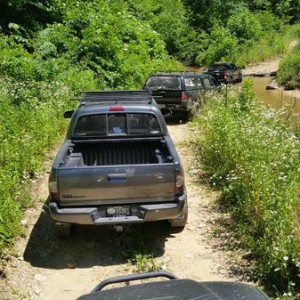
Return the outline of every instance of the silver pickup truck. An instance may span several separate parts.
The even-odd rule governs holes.
[[[65,139],[53,163],[49,179],[49,207],[51,215],[56,223],[56,233],[61,236],[70,234],[71,224],[113,225],[117,230],[123,230],[123,226],[127,224],[161,220],[168,220],[173,227],[184,227],[187,221],[188,210],[183,168],[178,154],[170,136],[163,116],[152,96],[146,91],[120,91],[116,92],[86,92],[76,110],[65,113],[65,117],[71,117],[69,128]]]

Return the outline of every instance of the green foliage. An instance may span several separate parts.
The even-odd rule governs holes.
[[[187,23],[186,12],[181,0],[164,0],[138,1],[132,0],[130,1],[126,1],[128,4],[130,9],[136,17],[144,22],[147,21],[154,30],[161,35],[162,38],[165,43],[166,49],[169,53],[173,55],[178,53],[181,46],[181,38],[193,30]]]
[[[300,88],[300,46],[299,44],[281,61],[277,76],[277,80],[279,84],[280,84],[286,87],[284,88],[291,89]]]
[[[22,216],[22,211],[30,202],[30,192],[28,183],[42,170],[45,155],[61,135],[66,125],[65,121],[61,117],[69,102],[72,92],[65,86],[57,82],[49,84],[45,83],[36,83],[32,81],[20,82],[8,77],[0,77],[0,107],[1,111],[0,122],[1,133],[0,136],[1,145],[0,150],[0,162],[1,166],[0,175],[0,218],[1,222],[0,231],[0,257],[5,247],[20,233],[21,229],[20,221]]]
[[[34,76],[34,71],[35,63],[32,58],[31,54],[28,53],[21,45],[17,44],[10,38],[5,37],[4,35],[0,35],[0,58],[1,56],[0,65],[0,73],[6,75],[11,76],[19,80],[31,80]]]
[[[199,54],[196,61],[199,65],[204,64],[208,65],[214,62],[219,61],[234,61],[235,54],[238,44],[238,40],[230,33],[228,29],[217,26],[213,28],[210,37],[211,37],[208,41],[208,45],[207,49]]]
[[[228,30],[238,39],[239,43],[244,43],[249,40],[257,41],[262,35],[262,27],[258,18],[247,9],[245,8],[241,8],[243,9],[237,9],[234,14],[231,15],[228,20],[227,25]]]
[[[55,0],[40,1],[22,0],[8,0],[6,1],[1,1],[1,13],[0,26],[3,32],[7,33],[14,29],[9,25],[13,23],[19,25],[23,32],[31,33],[36,30],[40,29],[47,24],[52,22],[56,20],[59,16],[59,12],[55,6]]]
[[[250,83],[245,81],[242,92],[237,95],[230,93],[226,102],[223,95],[208,103],[204,111],[195,122],[199,131],[197,138],[197,146],[203,166],[211,175],[211,183],[222,190],[222,195],[220,205],[230,211],[236,223],[235,228],[246,248],[250,249],[256,261],[255,275],[267,284],[271,282],[278,290],[292,292],[294,288],[299,289],[299,280],[298,276],[300,269],[300,234],[299,219],[300,163],[299,159],[300,149],[300,142],[289,130],[277,112],[253,105],[254,98]]]
[[[161,264],[155,261],[155,260],[151,255],[147,254],[139,253],[135,253],[132,258],[128,260],[129,264],[133,265],[135,266],[137,270],[136,272],[150,272],[157,271],[161,270]]]
[[[239,51],[236,55],[234,59],[237,65],[243,67],[251,63],[263,61],[271,58],[280,54],[283,54],[287,52],[288,46],[287,48],[288,40],[283,39],[282,35],[275,32],[270,31],[268,35],[263,35],[265,36],[254,44],[250,39],[250,41],[239,47]]]
[[[34,44],[36,50],[35,54],[42,59],[53,58],[58,68],[64,70],[67,63],[71,63],[84,70],[90,70],[94,75],[94,81],[96,86],[101,89],[110,88],[118,89],[125,88],[137,88],[141,87],[147,75],[155,70],[164,68],[175,69],[182,69],[182,66],[174,60],[170,59],[165,49],[165,45],[161,39],[160,35],[151,28],[148,24],[144,24],[131,14],[127,10],[125,5],[121,6],[119,4],[117,10],[114,4],[109,4],[105,1],[98,0],[90,3],[79,2],[75,5],[69,7],[65,14],[65,20],[64,24],[57,24],[50,26],[44,30],[39,32]],[[56,57],[58,57],[62,60],[58,62]],[[103,16],[100,18],[96,17],[99,15]]]
[[[220,26],[225,26],[228,18],[237,7],[246,5],[241,1],[237,2],[232,0],[222,0],[224,1],[214,0],[208,1],[204,0],[200,0],[196,1],[192,0],[183,0],[183,2],[187,8],[188,12],[189,21],[192,26],[198,29],[201,29],[208,32],[218,23],[220,23]]]

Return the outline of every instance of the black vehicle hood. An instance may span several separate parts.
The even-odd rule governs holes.
[[[105,300],[118,299],[128,300],[141,299],[147,299],[156,300],[160,299],[169,300],[174,299],[178,300],[180,299],[184,300],[188,299],[215,300],[219,299],[226,300],[240,300],[242,299],[265,300],[269,299],[264,293],[257,288],[248,284],[241,283],[216,281],[210,282],[198,282],[187,279],[177,279],[165,281],[153,282],[122,287],[109,289],[81,296],[78,300],[92,300],[101,299]]]

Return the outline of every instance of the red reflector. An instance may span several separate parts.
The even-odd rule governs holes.
[[[111,106],[109,109],[109,111],[124,111],[124,107],[122,106]]]
[[[188,97],[185,92],[182,92],[181,97],[182,102],[183,101],[187,101],[188,99]]]

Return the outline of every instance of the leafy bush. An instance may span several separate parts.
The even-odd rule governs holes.
[[[300,45],[298,45],[281,61],[277,76],[277,79],[278,83],[284,86],[288,89],[291,89],[300,88]]]
[[[300,149],[300,141],[288,129],[277,112],[255,105],[254,95],[251,86],[251,82],[245,80],[243,89],[238,95],[230,94],[226,102],[224,95],[208,104],[203,113],[197,118],[195,122],[199,131],[197,138],[197,147],[201,154],[200,158],[205,169],[211,173],[211,183],[223,190],[220,205],[230,211],[237,225],[236,230],[247,249],[251,249],[252,254],[256,261],[255,274],[266,283],[270,282],[275,285],[278,290],[292,292],[294,288],[299,290],[300,252],[299,200],[300,182],[300,163],[299,159]]]
[[[169,57],[165,49],[165,45],[159,34],[150,27],[149,24],[142,22],[128,11],[125,5],[118,5],[118,9],[114,6],[116,5],[103,0],[99,0],[92,3],[80,2],[75,6],[70,6],[66,13],[64,24],[53,25],[54,29],[59,26],[58,30],[52,30],[41,36],[40,43],[42,44],[48,41],[58,47],[58,43],[62,49],[68,49],[67,57],[72,59],[72,64],[79,64],[81,68],[88,69],[94,72],[97,85],[102,88],[124,89],[129,87],[134,88],[140,88],[149,74],[157,70],[168,69],[178,70],[183,68],[181,64]],[[58,33],[62,38],[57,37]],[[48,40],[44,39],[45,35]],[[101,14],[101,18],[97,17]],[[64,41],[62,45],[60,41]]]
[[[234,14],[232,14],[228,20],[227,25],[228,30],[238,39],[239,43],[244,43],[249,40],[257,40],[261,37],[262,33],[262,27],[260,22],[258,18],[246,8],[240,8],[236,10]]]
[[[210,37],[212,38],[208,40],[208,45],[207,49],[203,52],[199,53],[198,57],[197,57],[196,61],[199,65],[204,64],[208,65],[214,62],[223,61],[234,61],[236,51],[238,44],[238,40],[231,34],[227,28],[223,28],[218,26],[215,26],[212,31]]]
[[[3,251],[6,247],[21,231],[21,226],[20,221],[22,217],[22,210],[31,202],[30,195],[29,182],[40,172],[44,162],[44,156],[61,135],[64,130],[66,125],[65,121],[61,117],[68,104],[72,94],[68,88],[60,83],[36,83],[31,81],[25,82],[18,82],[8,77],[2,77],[0,80],[0,107],[1,111],[0,120],[0,126],[1,130],[0,139],[1,143],[0,154],[0,162],[1,166],[0,175],[0,224],[0,257],[4,255]]]

